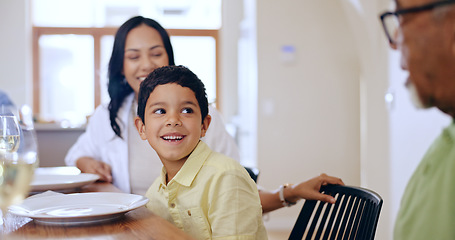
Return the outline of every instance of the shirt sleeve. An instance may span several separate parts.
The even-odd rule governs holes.
[[[211,227],[213,239],[260,239],[260,236],[263,231],[262,214],[262,210],[256,186],[250,178],[244,173],[238,169],[228,171],[224,173],[216,180],[216,184],[212,185],[212,189],[214,193],[210,206],[208,219]]]
[[[108,136],[113,137],[113,130],[111,134],[107,130],[105,125],[108,123],[108,114],[107,109],[103,106],[99,106],[90,118],[86,127],[86,131],[81,135],[73,146],[69,150],[65,158],[66,165],[71,166],[75,166],[78,159],[82,157],[89,157],[93,158],[97,160],[102,160],[100,148],[101,141]]]

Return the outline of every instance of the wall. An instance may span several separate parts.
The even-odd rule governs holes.
[[[261,173],[258,183],[269,189],[275,189],[280,184],[288,182],[294,183],[311,178],[323,172],[332,175],[341,177],[347,185],[360,185],[360,79],[359,75],[360,67],[352,34],[340,2],[331,0],[307,1],[294,0],[282,1],[257,0],[258,86],[258,163]],[[299,206],[272,212],[265,224],[270,228],[291,229],[299,211]],[[285,45],[293,46],[295,50],[295,61],[283,62],[281,48]]]
[[[355,50],[360,66],[359,73],[360,81],[359,80],[361,96],[360,101],[360,109],[361,125],[360,123],[361,139],[360,143],[361,151],[361,159],[360,163],[361,169],[361,186],[371,189],[379,193],[384,201],[380,217],[376,235],[376,239],[391,239],[392,228],[393,224],[391,212],[391,207],[397,200],[391,198],[390,191],[394,184],[391,180],[390,175],[391,168],[390,155],[390,135],[388,130],[390,126],[386,104],[384,98],[388,85],[388,73],[387,42],[380,24],[378,16],[380,12],[386,10],[389,3],[388,0],[366,1],[351,0],[349,1],[342,1],[343,9],[348,20],[351,33],[354,38],[356,48]]]
[[[57,124],[35,124],[36,134],[38,143],[38,147],[39,165],[41,167],[47,167],[64,166],[65,164],[64,159],[68,151],[73,145],[77,140],[81,134],[85,132],[85,126],[80,127],[76,128],[61,128],[61,126]]]
[[[31,60],[30,56],[31,42],[31,35],[29,25],[28,0],[0,0],[0,31],[1,35],[0,40],[0,88],[9,94],[12,100],[19,106],[23,104],[27,104],[31,106],[32,100],[31,77]]]
[[[227,1],[222,1],[222,20],[223,24],[220,33],[221,52],[220,61],[220,89],[223,89],[223,92],[220,92],[221,106],[219,106],[226,120],[230,121],[232,117],[237,114],[237,101],[238,97],[237,92],[237,78],[238,74],[237,65],[237,40],[239,37],[240,31],[238,26],[243,16],[242,5],[242,0],[231,0]]]

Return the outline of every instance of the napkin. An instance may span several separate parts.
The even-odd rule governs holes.
[[[64,195],[64,193],[61,193],[50,190],[46,191],[41,193],[35,194],[25,199],[27,199],[43,197],[59,195]]]

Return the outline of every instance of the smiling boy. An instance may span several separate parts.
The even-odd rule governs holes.
[[[223,155],[212,151],[200,138],[204,136],[210,124],[211,117],[208,113],[208,103],[203,83],[197,76],[188,69],[182,66],[167,66],[155,70],[141,84],[138,99],[138,116],[135,120],[135,124],[142,139],[148,141],[158,154],[163,164],[161,175],[152,185],[145,195],[150,199],[147,207],[156,214],[168,220],[197,239],[210,239],[214,238],[233,239],[267,239],[266,233],[262,220],[262,210],[256,185],[245,170],[238,162]]]

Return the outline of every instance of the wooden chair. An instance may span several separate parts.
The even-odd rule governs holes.
[[[375,233],[383,201],[381,197],[376,193],[370,190],[358,187],[334,185],[328,185],[321,188],[321,192],[334,196],[336,200],[336,204],[331,204],[313,200],[307,200],[304,204],[290,235],[289,240],[304,239],[344,239],[373,240]]]

